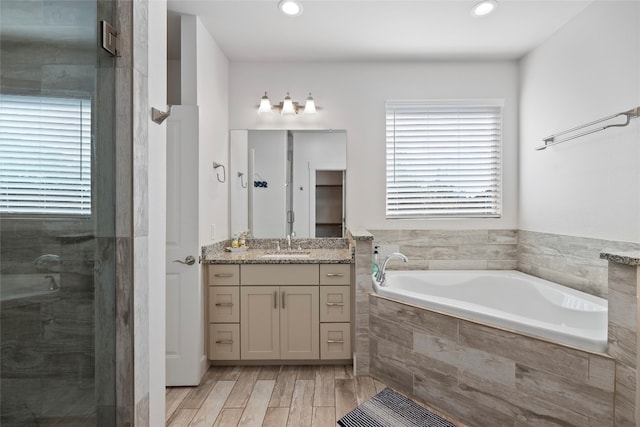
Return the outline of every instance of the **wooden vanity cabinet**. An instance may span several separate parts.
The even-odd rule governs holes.
[[[291,360],[319,359],[319,266],[314,264],[279,264],[257,265],[241,265],[241,358],[245,360],[268,360],[272,359]]]
[[[207,273],[208,295],[208,318],[209,326],[208,335],[208,357],[212,360],[238,360],[240,356],[240,297],[239,293],[240,273],[238,265],[209,265]]]
[[[211,265],[208,270],[209,294],[209,360],[312,360],[351,359],[351,264],[243,264],[239,265]]]
[[[325,264],[320,266],[320,359],[327,360],[350,359],[351,355],[351,284],[350,264]]]

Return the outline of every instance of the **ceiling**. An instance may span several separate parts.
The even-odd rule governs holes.
[[[499,6],[493,14],[480,18],[471,16],[470,11],[476,0],[299,0],[304,8],[302,15],[295,17],[283,16],[277,6],[278,0],[169,0],[169,59],[179,59],[179,14],[197,15],[229,59],[233,61],[390,61],[438,59],[458,60],[465,59],[517,59],[542,42],[584,9],[592,0],[498,0]]]

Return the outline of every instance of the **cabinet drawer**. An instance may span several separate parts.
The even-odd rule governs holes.
[[[209,322],[222,322],[231,323],[240,321],[239,310],[240,306],[239,295],[239,287],[235,286],[209,286]]]
[[[239,324],[209,324],[209,348],[208,357],[212,360],[240,360],[240,328]]]
[[[324,264],[320,266],[320,284],[335,285],[350,285],[350,274],[351,264]]]
[[[319,281],[319,266],[316,264],[277,264],[273,265],[241,265],[241,285],[318,285]]]
[[[320,322],[350,322],[350,286],[320,286]]]
[[[239,285],[240,281],[239,278],[239,265],[231,265],[221,264],[219,265],[209,265],[208,272],[208,284],[213,286],[218,285]]]
[[[351,359],[351,323],[321,323],[320,328],[320,355],[322,360],[341,359]]]

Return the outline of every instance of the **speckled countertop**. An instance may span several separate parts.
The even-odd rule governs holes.
[[[248,249],[243,252],[229,252],[225,249],[229,242],[223,242],[207,246],[202,248],[202,264],[289,264],[293,263],[300,264],[349,264],[354,262],[353,250],[346,239],[315,239],[303,240],[301,244],[303,250],[291,249],[293,250],[282,249],[278,252],[275,248],[275,239],[256,239],[247,241]],[[308,256],[300,257],[301,254],[308,254]],[[294,243],[293,248],[297,247],[297,243]],[[284,249],[283,241],[280,246]]]
[[[629,265],[634,266],[640,266],[640,251],[605,251],[600,254],[600,258],[603,259],[621,264]]]

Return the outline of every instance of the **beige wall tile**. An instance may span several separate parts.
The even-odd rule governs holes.
[[[570,381],[565,377],[561,377],[528,367],[516,365],[516,388],[532,396],[552,401],[558,405],[567,408],[575,408],[576,412],[583,414],[605,425],[611,425],[613,420],[613,393],[602,390],[588,385],[583,382]]]

